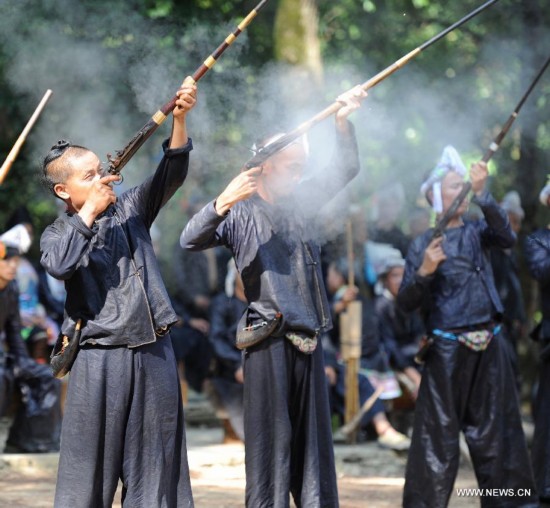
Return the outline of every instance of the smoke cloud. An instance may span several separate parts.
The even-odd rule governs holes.
[[[123,146],[152,113],[171,98],[186,74],[196,68],[235,26],[207,26],[160,22],[123,9],[116,1],[108,12],[94,10],[90,3],[55,0],[41,2],[43,19],[29,19],[27,6],[36,11],[36,2],[11,0],[0,6],[0,43],[10,62],[8,77],[11,87],[29,102],[29,112],[48,87],[55,93],[26,147],[36,160],[44,156],[57,139],[64,138],[89,147],[105,161],[105,154]],[[377,188],[398,181],[404,186],[409,204],[416,201],[422,178],[436,163],[444,146],[452,143],[468,162],[480,158],[489,142],[495,126],[502,125],[523,92],[520,76],[533,76],[539,64],[526,57],[531,50],[520,46],[511,35],[509,39],[484,39],[480,59],[465,67],[458,54],[452,55],[438,73],[428,72],[430,49],[372,90],[362,108],[352,116],[359,142],[362,172],[335,204],[332,213],[345,218],[350,201],[366,205]],[[247,36],[244,32],[199,85],[199,103],[189,118],[189,129],[195,145],[189,177],[178,199],[185,201],[196,191],[205,199],[215,198],[251,155],[247,148],[261,135],[292,129],[331,103],[339,94],[383,70],[369,61],[367,50],[363,61],[350,68],[335,62],[325,62],[323,88],[301,71],[282,64],[268,63],[251,73],[246,61]],[[126,180],[123,189],[139,182],[157,163],[161,138],[169,136],[169,120],[124,170]],[[309,171],[332,170],[326,166],[334,148],[333,120],[328,119],[310,132],[311,160]],[[183,216],[176,219],[161,215],[160,228],[175,241],[184,225]],[[550,46],[550,35],[540,33],[540,46]],[[167,206],[171,211],[182,205],[176,200]],[[313,230],[313,235],[322,236],[322,230]],[[516,67],[508,68],[511,60]]]

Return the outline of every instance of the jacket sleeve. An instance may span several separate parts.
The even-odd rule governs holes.
[[[484,191],[481,196],[474,196],[472,201],[480,207],[486,220],[479,223],[483,225],[481,232],[481,238],[485,246],[496,246],[504,249],[512,247],[516,241],[516,234],[512,231],[507,213],[501,208],[488,191]]]
[[[536,232],[527,237],[525,245],[525,255],[528,267],[529,270],[534,279],[544,284],[550,283],[550,242],[546,241],[546,238],[538,232]]]
[[[337,130],[336,131],[335,151],[329,167],[317,172],[310,178],[305,179],[299,186],[296,193],[303,208],[306,212],[310,211],[312,215],[319,213],[319,205],[321,202],[324,206],[328,203],[359,173],[360,167],[357,143],[354,126],[348,121],[349,131],[344,134]]]
[[[180,237],[180,244],[182,248],[193,251],[198,251],[221,245],[227,245],[227,222],[233,212],[231,209],[225,216],[219,216],[215,209],[215,202],[212,201],[190,219]]]
[[[81,218],[76,213],[64,221],[56,221],[46,229],[42,235],[40,244],[41,254],[41,264],[47,272],[55,278],[62,280],[68,280],[80,265],[82,258],[89,248],[90,240],[94,237],[95,232],[87,226]]]
[[[407,255],[404,276],[397,297],[397,303],[405,312],[411,312],[420,307],[429,294],[429,286],[435,275],[435,274],[425,277],[418,274],[417,272],[422,262],[425,250],[422,246],[423,235],[414,240],[410,247]]]
[[[165,140],[162,146],[164,155],[154,174],[148,178],[141,184],[131,189],[123,195],[133,209],[144,221],[147,227],[151,227],[160,210],[183,184],[188,173],[189,159],[189,153],[193,147],[191,137],[186,145],[180,148],[172,149],[168,148],[168,140]]]

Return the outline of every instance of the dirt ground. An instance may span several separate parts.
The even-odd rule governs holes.
[[[373,441],[357,445],[335,445],[340,501],[342,508],[362,508],[366,506],[376,508],[394,508],[400,506],[406,457],[381,448]],[[221,428],[201,427],[188,427],[188,451],[195,505],[199,508],[234,508],[244,506],[244,450],[241,444],[222,444],[222,432]],[[5,454],[0,456],[0,507],[21,508],[45,508],[53,505],[58,454]],[[475,480],[470,466],[462,465],[456,487],[475,487]],[[450,507],[466,507],[479,506],[478,500],[453,497]],[[120,507],[120,489],[113,506]]]

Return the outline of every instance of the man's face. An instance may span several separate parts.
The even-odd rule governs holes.
[[[345,284],[345,280],[341,273],[337,270],[333,264],[329,265],[329,266],[326,278],[326,283],[327,289],[331,295],[337,292],[339,288]]]
[[[307,155],[304,146],[300,143],[296,143],[291,145],[274,155],[264,163],[264,167],[262,175],[266,187],[275,198],[279,198],[287,196],[293,192],[297,184],[301,179],[307,160]]]
[[[385,283],[386,287],[391,294],[395,297],[397,296],[403,277],[404,273],[404,267],[394,267],[387,273]]]
[[[458,196],[462,189],[464,181],[462,176],[454,171],[449,171],[442,180],[441,189],[443,212],[444,214],[451,206],[457,196]],[[469,204],[468,199],[464,199],[457,211],[456,216],[461,216],[467,211]]]
[[[72,207],[78,212],[82,207],[86,201],[93,183],[102,177],[102,172],[101,163],[98,157],[91,151],[88,151],[83,154],[70,156],[67,162],[71,168],[71,172],[65,183],[56,185],[54,189],[59,196],[65,200],[69,200]]]
[[[508,212],[508,216],[510,221],[511,230],[512,229],[516,235],[520,232],[522,224],[522,218],[518,215],[517,214],[512,212]]]
[[[16,277],[17,269],[19,262],[19,256],[13,256],[6,259],[0,260],[0,282],[4,282],[4,284],[13,281]]]

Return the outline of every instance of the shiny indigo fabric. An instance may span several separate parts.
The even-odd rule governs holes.
[[[298,508],[338,508],[338,499],[327,389],[324,369],[322,348],[320,344],[312,355],[300,353],[285,337],[271,337],[256,346],[247,349],[245,354],[244,369],[246,476],[246,506],[250,508],[289,508],[289,490]]]
[[[436,338],[427,355],[416,405],[412,441],[407,464],[403,503],[405,508],[439,508],[447,506],[453,487],[459,464],[459,431],[463,431],[467,442],[480,488],[499,489],[531,489],[531,497],[481,497],[482,507],[506,508],[538,506],[532,472],[518,408],[518,402],[510,364],[500,337],[496,336],[484,352],[475,352],[454,341]]]
[[[349,133],[337,135],[335,156],[330,167],[322,174],[317,174],[299,184],[295,193],[283,202],[270,204],[257,195],[238,203],[224,216],[218,216],[212,201],[190,220],[180,238],[181,247],[191,250],[202,250],[223,244],[232,251],[243,282],[248,305],[247,322],[253,323],[274,318],[277,313],[282,313],[282,329],[275,334],[281,336],[283,331],[302,331],[312,335],[331,327],[330,315],[321,266],[320,253],[314,225],[324,207],[359,171],[356,140],[351,123]],[[246,501],[249,508],[288,507],[290,490],[299,508],[336,507],[338,502],[332,445],[328,399],[321,346],[311,355],[301,353],[285,338],[267,337],[263,342],[247,350],[245,357],[245,440],[247,484]]]
[[[127,191],[118,198],[117,202],[97,218],[91,230],[77,214],[64,214],[45,230],[41,239],[41,263],[51,276],[65,281],[67,295],[62,333],[72,337],[77,319],[82,319],[81,344],[121,345],[138,346],[156,340],[155,329],[175,323],[177,319],[164,286],[150,236],[150,228],[160,210],[183,183],[187,174],[190,151],[193,145],[190,139],[186,146],[176,149],[167,149],[167,140],[163,145],[165,154],[155,173],[141,184]]]
[[[359,171],[356,140],[350,123],[350,134],[337,134],[336,154],[329,169],[300,183],[292,196],[277,204],[271,204],[256,195],[233,206],[227,215],[219,216],[212,201],[189,221],[180,238],[181,247],[191,250],[202,250],[219,245],[224,245],[232,251],[245,288],[246,297],[249,302],[248,323],[272,319],[281,311],[283,325],[286,329],[314,333],[331,327],[330,313],[321,268],[320,249],[315,237],[320,231],[314,226],[323,208]]]
[[[398,305],[409,311],[416,309],[422,302],[427,330],[460,328],[488,322],[503,310],[494,282],[489,255],[489,247],[509,248],[514,244],[516,237],[510,227],[507,215],[499,206],[488,192],[480,197],[472,200],[482,208],[485,219],[476,221],[465,221],[463,226],[445,230],[444,239],[442,246],[447,258],[430,277],[422,277],[416,273],[422,263],[425,250],[429,243],[432,233],[431,229],[414,240],[408,252],[404,276],[397,299]]]
[[[535,409],[535,430],[532,448],[532,459],[533,467],[537,489],[540,497],[550,500],[550,357],[541,361],[540,366],[539,383]],[[550,342],[547,341],[545,346],[550,347]]]
[[[541,302],[541,306],[543,317],[536,339],[540,342],[541,356],[539,367],[539,381],[537,397],[535,405],[535,431],[532,452],[533,467],[539,495],[550,500],[550,230],[544,229],[535,232],[527,238],[525,249],[525,255],[531,275],[539,282]]]
[[[459,432],[464,431],[480,488],[509,489],[531,489],[531,497],[481,497],[482,506],[508,507],[537,506],[534,482],[521,422],[514,377],[502,337],[497,335],[484,352],[474,352],[456,341],[437,337],[427,354],[415,411],[415,421],[407,465],[404,495],[404,507],[446,507],[456,476],[459,458]],[[432,233],[428,231],[414,241],[408,253],[404,277],[397,300],[405,309],[412,310],[421,306],[428,334],[436,328],[447,331],[459,328],[475,329],[497,317],[503,310],[494,282],[489,257],[489,247],[510,248],[515,240],[507,215],[486,191],[481,197],[473,198],[484,212],[484,220],[465,221],[462,226],[446,230],[442,246],[447,257],[430,277],[422,277],[417,274]]]
[[[123,484],[123,506],[129,508],[192,508],[193,504],[187,459],[183,409],[175,359],[169,335],[151,344],[132,349],[125,347],[84,347],[80,351],[71,370],[62,429],[60,458],[55,501],[55,508],[111,508],[119,478]]]

